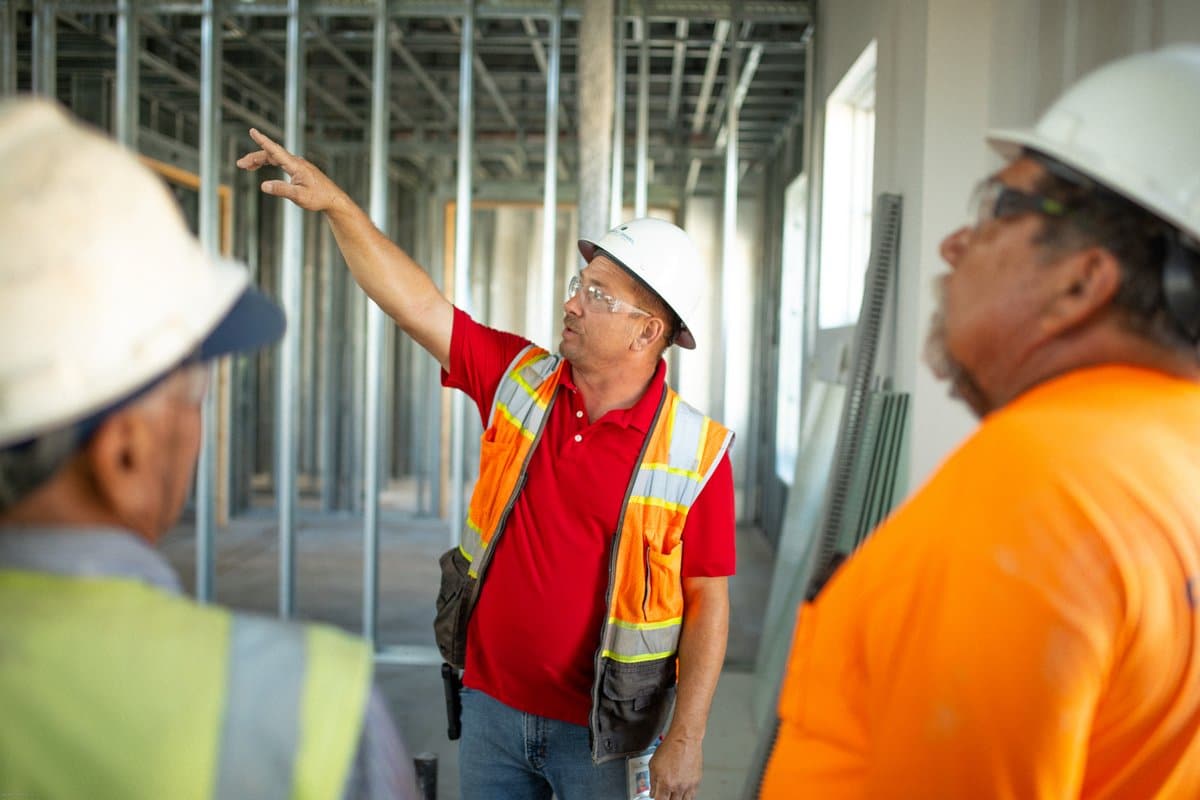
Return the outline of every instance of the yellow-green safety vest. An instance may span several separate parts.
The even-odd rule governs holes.
[[[136,580],[55,575],[0,568],[0,797],[45,800],[58,798],[188,800],[192,798],[329,799],[341,797],[360,736],[371,679],[371,655],[365,643],[328,627],[285,623],[201,605]]]

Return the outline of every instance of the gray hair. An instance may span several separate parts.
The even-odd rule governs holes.
[[[0,514],[6,512],[51,478],[70,460],[83,444],[87,437],[87,432],[82,425],[73,425],[41,435],[36,438],[0,450]]]
[[[1188,330],[1191,320],[1179,320],[1168,304],[1164,284],[1164,265],[1173,242],[1180,241],[1180,234],[1174,226],[1142,207],[1055,160],[1039,153],[1026,150],[1025,154],[1046,169],[1037,186],[1037,191],[1063,204],[1067,212],[1060,217],[1046,217],[1036,241],[1054,251],[1096,246],[1111,252],[1121,265],[1122,279],[1111,304],[1123,312],[1124,321],[1130,330],[1164,347],[1189,353],[1200,358],[1195,339]]]

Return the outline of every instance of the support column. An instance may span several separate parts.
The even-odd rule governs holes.
[[[614,88],[613,43],[613,0],[584,0],[580,24],[577,69],[577,85],[579,116],[579,235],[591,237],[598,236],[611,227],[610,186],[613,177],[610,173],[610,157],[614,144],[613,132],[614,118],[613,94]]]

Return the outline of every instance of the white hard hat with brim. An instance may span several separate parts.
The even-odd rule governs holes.
[[[60,107],[46,100],[18,99],[0,102],[0,252],[0,402],[0,449],[83,420],[137,392],[184,361],[255,349],[279,338],[285,326],[281,308],[251,286],[248,271],[235,261],[210,257],[187,228],[180,210],[161,179],[108,137],[71,119]]]
[[[1012,160],[1025,148],[1053,158],[1139,205],[1195,239],[1200,239],[1200,45],[1176,45],[1159,51],[1142,53],[1109,63],[1084,77],[1055,101],[1032,128],[991,130],[987,141],[1003,156]]]

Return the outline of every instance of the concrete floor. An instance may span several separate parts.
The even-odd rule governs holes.
[[[706,800],[737,800],[758,738],[750,710],[754,683],[752,672],[771,575],[771,552],[760,530],[747,527],[738,530],[738,573],[731,581],[731,627],[725,669],[716,693],[705,743],[705,770],[700,796]],[[385,514],[381,525],[379,569],[378,642],[381,647],[402,645],[432,648],[432,617],[439,576],[437,559],[449,542],[446,524],[438,520],[405,519]],[[296,616],[331,623],[356,633],[362,633],[362,520],[348,516],[303,516],[297,524],[295,567]],[[457,744],[447,739],[442,684],[438,665],[404,666],[379,664],[375,675],[411,754],[429,752],[438,755],[438,800],[458,799]],[[215,557],[215,600],[234,608],[276,615],[278,606],[279,569],[276,518],[256,513],[235,520],[218,532]],[[164,539],[162,548],[190,592],[194,584],[195,542],[191,523],[185,520]]]

